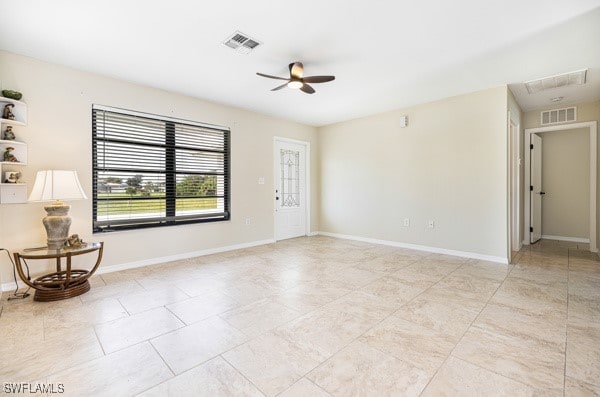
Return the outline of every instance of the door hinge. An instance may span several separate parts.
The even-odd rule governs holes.
[[[530,227],[530,232],[533,232],[533,227]]]
[[[533,191],[533,186],[530,185],[530,191]]]
[[[533,150],[534,149],[534,145],[532,144],[530,144],[530,150]]]

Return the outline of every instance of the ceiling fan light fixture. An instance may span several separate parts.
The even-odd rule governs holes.
[[[289,82],[288,81],[287,85],[289,88],[294,89],[300,89],[303,85],[304,84],[300,81],[296,80],[293,80]]]

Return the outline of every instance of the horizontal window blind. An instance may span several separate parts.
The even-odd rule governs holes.
[[[93,223],[95,233],[124,229],[226,220],[230,219],[230,131],[226,128],[94,105],[92,109],[93,157]]]

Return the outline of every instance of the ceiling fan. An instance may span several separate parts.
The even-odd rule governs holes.
[[[292,89],[299,89],[308,94],[312,94],[316,91],[307,83],[322,83],[331,81],[335,79],[335,76],[313,76],[303,77],[304,71],[303,64],[300,62],[294,62],[289,64],[290,77],[286,78],[259,73],[256,74],[263,77],[287,81],[285,83],[272,89],[271,91],[279,90],[287,86]]]

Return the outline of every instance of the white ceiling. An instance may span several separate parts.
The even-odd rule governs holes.
[[[564,104],[600,98],[600,0],[506,0],[502,1],[454,0],[395,1],[391,0],[307,0],[300,2],[275,1],[105,0],[98,2],[75,0],[0,0],[4,16],[0,25],[0,49],[138,83],[313,125],[323,125],[509,83],[524,110],[548,106],[550,97],[565,96]],[[291,89],[269,92],[279,82],[255,76],[255,72],[286,76],[288,62],[303,61],[306,75],[335,74],[334,82],[313,85],[318,92],[312,96]],[[589,67],[587,86],[529,95],[520,82]],[[263,45],[247,56],[221,45],[222,41],[237,29],[261,41]]]

